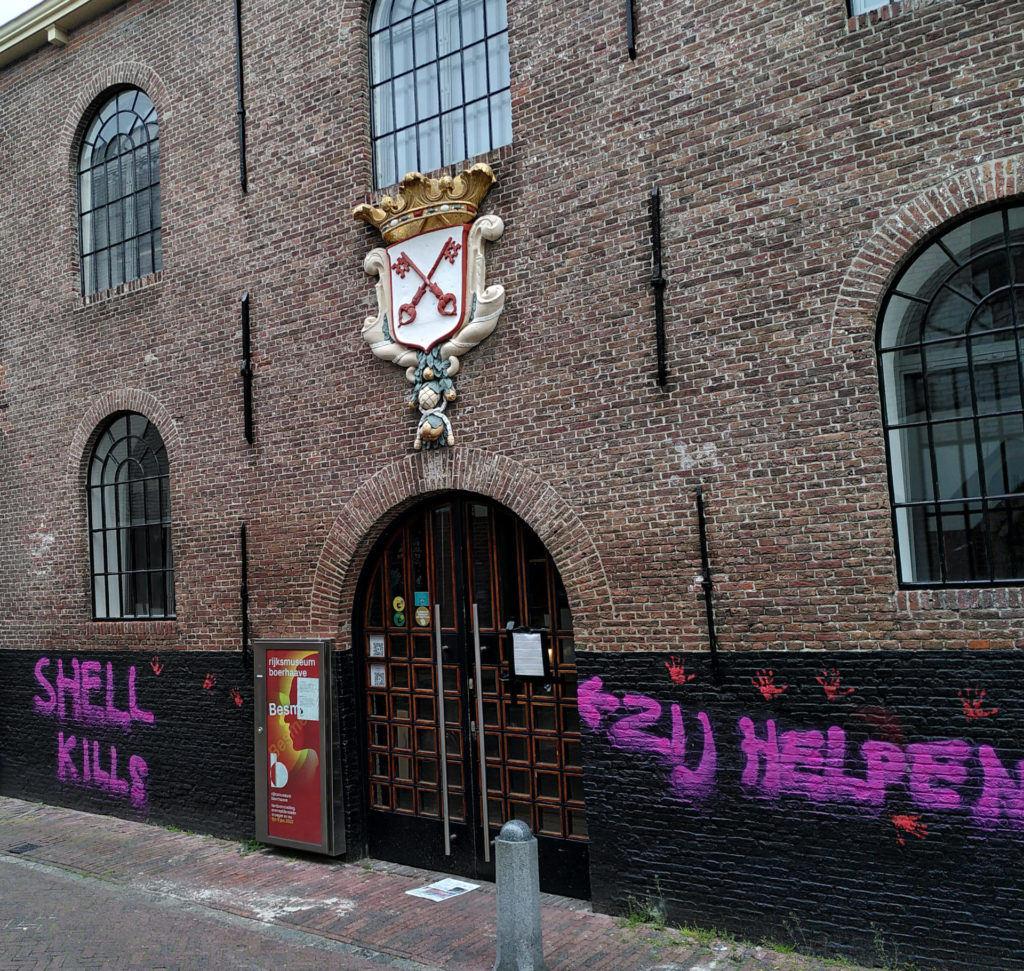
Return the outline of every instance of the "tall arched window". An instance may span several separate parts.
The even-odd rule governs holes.
[[[952,225],[919,251],[889,289],[879,318],[878,351],[900,579],[904,585],[943,586],[1024,583],[1024,368],[1021,363],[1024,310],[1024,205],[1006,206]]]
[[[79,198],[82,295],[99,292],[157,271],[162,267],[159,158],[159,141],[156,111],[150,98],[138,88],[120,90],[101,106],[88,126],[81,150],[79,169]]]
[[[379,187],[393,184],[410,171],[428,172],[512,142],[510,78],[506,0],[377,0],[370,21],[369,61],[370,65],[375,184]]]
[[[163,441],[156,427],[143,415],[124,411],[112,417],[100,433],[91,458],[88,473],[88,499],[93,585],[94,616],[99,619],[116,618],[154,618],[173,617],[175,613],[168,461]]]

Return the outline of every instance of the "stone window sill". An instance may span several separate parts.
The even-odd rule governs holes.
[[[896,600],[898,609],[910,612],[944,610],[950,611],[971,610],[1016,611],[1024,607],[1024,588],[1017,586],[1012,587],[1000,587],[944,589],[908,589],[898,591]]]
[[[177,619],[155,620],[129,620],[94,620],[86,623],[85,632],[88,638],[100,638],[121,637],[136,641],[142,638],[157,638],[163,640],[177,637],[179,628]]]
[[[160,283],[163,278],[163,269],[151,274],[122,284],[116,287],[90,294],[80,298],[79,309],[85,308],[108,302],[126,294],[152,287]]]
[[[894,1],[866,12],[848,16],[847,23],[847,29],[849,33],[855,32],[899,18],[903,14],[944,1],[945,0],[894,0]]]

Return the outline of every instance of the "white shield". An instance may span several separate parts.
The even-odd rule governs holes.
[[[392,336],[396,342],[426,351],[458,330],[465,318],[466,288],[466,256],[469,224],[429,231],[386,248],[390,267]]]

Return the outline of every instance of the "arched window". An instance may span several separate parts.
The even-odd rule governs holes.
[[[88,126],[81,150],[79,169],[79,198],[82,295],[100,292],[157,271],[162,267],[159,158],[159,143],[156,111],[150,98],[139,89],[129,88],[120,91],[101,106]]]
[[[989,585],[1024,582],[1024,432],[1022,346],[1024,311],[1024,205],[1007,206],[952,225],[921,249],[891,286],[881,311],[877,345],[890,470],[891,490],[901,584],[926,586]]]
[[[375,184],[379,187],[393,184],[410,171],[428,172],[512,142],[510,78],[506,0],[377,0],[370,21],[369,61],[370,65]]]
[[[140,413],[124,412],[115,415],[104,427],[96,443],[88,470],[88,498],[93,585],[94,615],[97,619],[173,617],[175,612],[168,460],[162,438],[154,425]]]

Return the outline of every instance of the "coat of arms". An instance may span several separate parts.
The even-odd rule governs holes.
[[[365,319],[362,333],[375,355],[406,368],[407,379],[414,385],[409,405],[421,412],[413,448],[455,444],[447,405],[457,398],[453,380],[459,369],[459,357],[492,333],[504,305],[504,289],[499,286],[485,287],[484,240],[497,240],[505,229],[501,219],[493,215],[476,216],[479,204],[496,179],[489,165],[479,163],[453,177],[428,178],[415,171],[402,178],[396,198],[384,195],[379,207],[366,204],[356,207],[353,216],[378,228],[387,246],[373,249],[363,261],[366,273],[377,276],[378,313]]]

